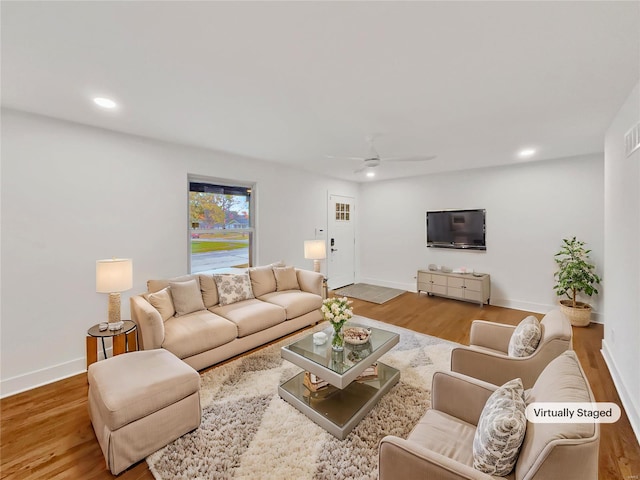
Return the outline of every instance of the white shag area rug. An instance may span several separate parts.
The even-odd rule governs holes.
[[[401,371],[400,381],[355,428],[345,440],[338,440],[279,397],[277,391],[278,385],[300,372],[300,368],[281,358],[280,348],[311,332],[310,330],[202,374],[201,388],[202,422],[199,428],[146,458],[155,479],[296,479],[377,479],[378,443],[387,434],[405,438],[430,405],[431,382],[435,370],[449,370],[451,349],[457,344],[355,315],[353,322],[394,331],[400,334],[400,343],[379,360]],[[327,323],[314,327],[313,332],[327,328]]]

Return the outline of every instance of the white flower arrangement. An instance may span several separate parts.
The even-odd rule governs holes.
[[[338,297],[332,297],[324,300],[321,309],[325,320],[328,320],[334,327],[338,326],[337,332],[341,328],[343,324],[353,316],[353,309],[349,306],[353,303],[345,297],[340,298]]]

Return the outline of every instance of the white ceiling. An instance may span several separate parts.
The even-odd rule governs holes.
[[[365,181],[364,173],[354,174],[358,161],[327,159],[327,155],[365,156],[368,152],[366,135],[381,134],[375,143],[382,156],[437,155],[435,161],[383,164],[377,170],[376,180],[519,162],[515,152],[530,145],[539,149],[533,161],[602,152],[604,132],[640,76],[640,2],[625,2],[159,2],[2,2],[2,106],[115,130],[287,164],[350,180]],[[97,95],[112,97],[121,105],[114,113],[100,110],[90,102]]]

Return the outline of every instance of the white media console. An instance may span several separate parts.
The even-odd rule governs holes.
[[[417,271],[417,293],[424,292],[430,295],[435,295],[472,302],[477,302],[482,306],[489,303],[491,290],[490,279],[490,274],[452,273],[447,273],[439,271],[434,271],[425,269]]]

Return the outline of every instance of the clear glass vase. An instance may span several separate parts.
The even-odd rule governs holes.
[[[331,346],[334,351],[343,351],[344,347],[344,339],[342,329],[343,325],[334,324],[334,333],[332,339]]]

